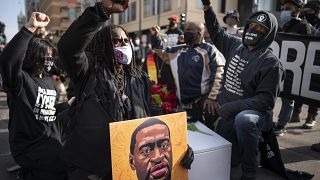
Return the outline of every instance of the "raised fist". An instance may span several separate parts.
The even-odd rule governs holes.
[[[150,29],[152,37],[153,36],[158,36],[160,29],[161,28],[157,25],[154,26]]]
[[[33,28],[39,28],[46,27],[50,21],[49,17],[45,14],[38,12],[33,12],[31,15],[31,16],[27,25],[28,27]]]
[[[208,6],[211,4],[210,0],[201,0],[203,4],[203,5]]]
[[[121,13],[125,11],[128,7],[129,6],[130,0],[103,0],[101,1],[104,8],[107,12],[114,13]]]

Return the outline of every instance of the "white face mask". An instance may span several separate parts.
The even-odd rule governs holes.
[[[290,11],[281,11],[280,18],[280,19],[282,23],[286,23],[290,21],[292,17],[291,16],[292,12]]]
[[[44,66],[45,69],[48,73],[50,71],[53,65],[53,61],[45,61],[43,66]]]
[[[115,47],[114,49],[115,57],[116,61],[117,61],[122,64],[129,65],[131,63],[132,59],[132,49],[130,45],[125,45],[127,46]]]

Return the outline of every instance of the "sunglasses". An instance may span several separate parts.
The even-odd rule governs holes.
[[[47,61],[54,62],[55,58],[53,57],[45,57],[45,61]]]
[[[112,40],[112,42],[114,46],[118,46],[124,43],[125,44],[129,44],[130,40],[128,38],[118,37],[113,37]]]

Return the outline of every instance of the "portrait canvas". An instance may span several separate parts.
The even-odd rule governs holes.
[[[151,179],[184,180],[188,180],[188,171],[179,164],[187,149],[187,123],[186,112],[172,114],[145,118],[119,122],[110,123],[110,138],[112,162],[112,175],[114,180],[147,180]]]

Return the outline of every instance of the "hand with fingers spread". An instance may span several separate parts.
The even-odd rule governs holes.
[[[207,98],[204,102],[203,109],[209,111],[207,112],[213,115],[217,112],[218,112],[218,111],[220,107],[217,101]]]
[[[26,26],[27,29],[34,33],[35,32],[37,28],[41,28],[45,27],[49,24],[50,20],[50,18],[45,14],[38,12],[33,12],[31,15],[31,16]]]

